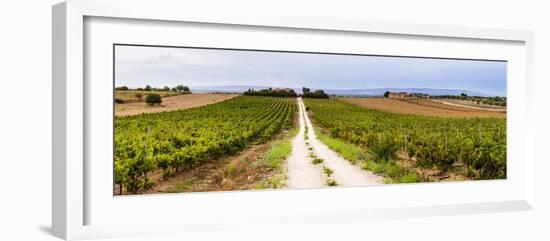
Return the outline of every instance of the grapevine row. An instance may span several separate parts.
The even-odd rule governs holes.
[[[155,183],[148,177],[152,172],[160,169],[166,177],[189,169],[203,162],[241,151],[248,144],[255,141],[267,141],[282,128],[292,126],[292,115],[296,108],[294,98],[259,97],[251,96],[239,96],[229,100],[207,106],[175,111],[115,118],[115,182],[118,186],[120,194],[124,186],[127,192],[134,193],[149,189]]]
[[[506,177],[506,120],[497,118],[448,118],[395,114],[373,110],[336,100],[319,100],[307,99],[306,104],[313,113],[314,121],[329,131],[330,136],[369,148],[378,148],[382,146],[395,147],[395,150],[410,158],[416,159],[418,165],[425,167],[435,167],[442,171],[447,171],[456,164],[466,165],[468,174],[480,179],[498,179]]]

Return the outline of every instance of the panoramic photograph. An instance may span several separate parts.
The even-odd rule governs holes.
[[[324,188],[396,184],[470,181],[506,179],[507,162],[506,157],[507,61],[417,57],[271,51],[131,45],[114,45],[114,124],[113,195],[119,195],[281,189]]]

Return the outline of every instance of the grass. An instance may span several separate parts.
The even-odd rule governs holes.
[[[324,166],[323,167],[323,172],[328,176],[326,177],[330,177],[334,172],[331,168]]]
[[[288,139],[290,139],[294,137],[298,134],[299,130],[299,128],[295,127],[291,129],[290,129],[288,133],[287,133],[285,138]]]
[[[386,176],[385,181],[387,183],[416,183],[422,181],[420,177],[415,173],[417,172],[409,171],[399,166],[392,160],[387,161],[377,162],[373,160],[367,160],[361,165],[362,169],[369,170],[376,174],[382,175]]]
[[[338,186],[338,183],[336,182],[337,181],[331,178],[328,178],[326,182],[326,185],[329,186]]]
[[[319,164],[323,163],[324,161],[323,159],[319,158],[314,158],[311,162],[311,163],[316,165]]]
[[[227,176],[232,176],[236,173],[238,169],[239,161],[237,160],[233,160],[227,165],[225,171]]]
[[[267,167],[275,171],[274,175],[261,181],[255,185],[254,189],[277,188],[281,188],[286,186],[286,175],[285,170],[283,166],[284,161],[290,156],[292,149],[292,138],[296,136],[299,132],[299,128],[292,128],[287,132],[281,140],[273,141],[270,145],[269,149],[267,150],[259,161],[259,164]]]
[[[176,193],[188,191],[194,187],[199,179],[198,177],[191,177],[183,181],[177,183],[173,186],[168,189],[167,192],[172,193]]]
[[[282,174],[275,175],[267,179],[261,181],[254,186],[254,189],[265,189],[269,188],[276,189],[282,188],[286,186],[286,174],[284,173],[280,173]]]
[[[394,159],[396,158],[396,147],[393,143],[387,142],[383,142],[373,149],[369,150],[369,154],[359,146],[331,137],[323,132],[319,129],[316,129],[317,137],[330,148],[340,154],[344,158],[348,160],[354,164],[360,162],[362,169],[369,170],[376,174],[384,176],[386,183],[416,183],[422,181],[422,180],[415,172],[406,170],[395,163]]]
[[[365,153],[359,146],[345,142],[339,139],[333,138],[328,135],[324,133],[319,129],[317,127],[316,131],[317,137],[325,144],[330,148],[335,151],[339,153],[342,157],[348,160],[354,164],[365,157]]]
[[[268,167],[272,169],[279,169],[282,165],[284,161],[290,154],[292,150],[292,144],[290,139],[284,139],[286,140],[282,140],[276,141],[272,143],[270,148],[265,154],[262,159],[262,162]]]

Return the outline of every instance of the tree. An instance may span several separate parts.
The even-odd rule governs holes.
[[[178,85],[175,87],[177,91],[184,91],[184,86],[182,85]]]
[[[167,91],[166,92],[170,91],[170,87],[166,86],[164,86],[163,91]]]
[[[312,92],[311,91],[309,88],[303,87],[302,90],[303,92],[302,97],[305,98],[329,98],[329,95],[327,94],[322,90],[316,90]]]
[[[267,89],[263,89],[259,90],[249,89],[243,93],[243,95],[258,96],[267,96],[286,97],[295,97],[297,96],[294,90],[289,88],[281,89],[275,89],[269,88]]]
[[[190,88],[188,86],[184,86],[183,89],[183,91],[188,92],[190,91]]]
[[[386,98],[388,98],[389,97],[390,91],[386,91],[383,96]]]
[[[152,88],[150,85],[146,85],[145,89],[143,90],[147,91],[151,91],[152,89]]]
[[[160,95],[158,94],[148,94],[145,100],[146,103],[150,105],[160,104],[162,103],[162,99]]]
[[[468,95],[464,93],[461,93],[460,96],[463,97],[467,97]]]
[[[126,86],[118,86],[120,87],[115,87],[115,90],[121,90],[126,91],[124,90],[128,90],[130,89]]]

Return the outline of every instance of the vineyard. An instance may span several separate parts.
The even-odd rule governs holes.
[[[120,195],[123,189],[130,193],[139,193],[152,187],[154,183],[149,176],[156,171],[161,171],[164,177],[175,175],[207,161],[238,152],[244,149],[249,143],[267,141],[282,129],[292,126],[292,116],[296,109],[295,98],[239,96],[232,99],[202,107],[175,111],[115,118],[115,183],[118,187]]]
[[[435,168],[443,172],[449,170],[455,165],[465,165],[468,171],[468,176],[477,179],[497,179],[506,178],[506,119],[490,118],[445,118],[413,115],[395,114],[373,110],[336,100],[306,99],[305,103],[316,123],[325,129],[331,137],[337,138],[360,146],[371,151],[377,161],[395,158],[399,155],[416,160],[416,165],[426,168]]]

